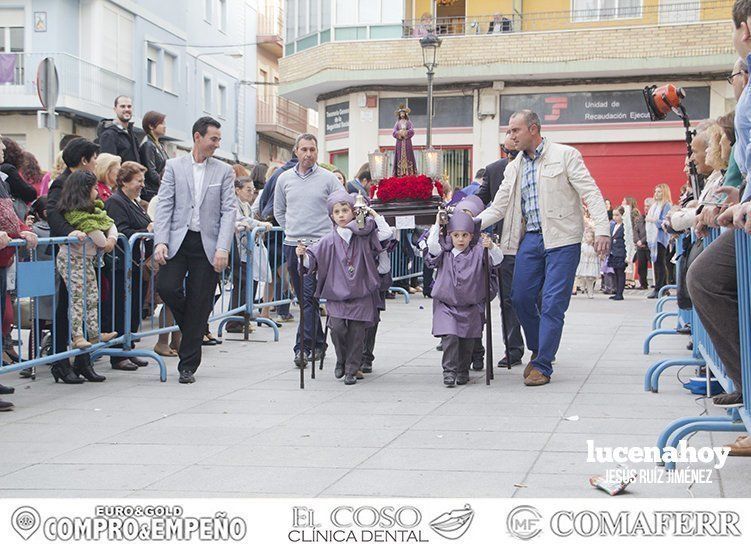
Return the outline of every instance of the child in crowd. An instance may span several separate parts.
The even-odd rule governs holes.
[[[491,293],[485,294],[485,273],[495,272],[485,270],[483,261],[484,249],[488,249],[491,269],[497,269],[503,258],[502,250],[486,235],[482,235],[480,244],[476,232],[476,223],[469,214],[461,211],[452,214],[447,227],[448,238],[443,243],[440,239],[440,212],[431,230],[427,245],[428,249],[425,264],[437,270],[432,292],[433,304],[433,335],[442,338],[443,358],[443,382],[447,387],[468,384],[470,363],[476,339],[481,337],[484,318],[484,304],[487,296],[494,297],[497,290],[496,277],[491,277]]]
[[[609,267],[612,267],[615,275],[615,294],[609,298],[612,300],[624,300],[623,294],[625,286],[626,250],[623,218],[624,212],[623,206],[613,210],[613,221],[611,224],[611,247],[607,262]]]
[[[580,261],[576,273],[578,285],[582,288],[588,297],[592,299],[594,295],[595,285],[600,273],[600,261],[594,247],[595,238],[594,231],[590,229],[586,229],[584,233],[581,249]]]
[[[335,377],[339,380],[343,375],[345,385],[355,384],[361,365],[367,331],[377,320],[381,280],[379,274],[389,271],[379,261],[379,256],[383,251],[382,242],[394,235],[383,217],[370,208],[363,227],[358,226],[355,216],[354,196],[342,190],[330,194],[327,200],[329,215],[336,228],[309,248],[301,243],[297,246],[296,253],[310,273],[317,273],[316,298],[325,298],[327,302],[327,325],[330,330],[336,353]]]
[[[84,243],[61,246],[57,256],[57,269],[73,299],[70,309],[72,336],[72,347],[80,349],[88,348],[100,338],[98,322],[98,305],[99,297],[97,279],[94,267],[94,260],[98,250],[112,251],[117,243],[118,232],[113,221],[104,210],[104,205],[98,197],[96,176],[87,171],[76,171],[69,176],[63,188],[57,209],[74,228],[87,234],[88,238]],[[118,336],[116,332],[102,332],[101,341],[106,342]],[[88,339],[84,337],[83,324],[86,320],[86,330]],[[84,313],[84,296],[87,309]]]

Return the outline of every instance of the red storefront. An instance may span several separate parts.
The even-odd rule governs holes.
[[[633,196],[641,204],[645,198],[651,197],[657,184],[666,183],[670,186],[673,199],[676,202],[681,186],[686,183],[686,176],[683,171],[686,154],[686,144],[682,141],[669,142],[588,143],[580,144],[571,144],[582,153],[585,163],[601,190],[605,199],[610,199],[614,207],[620,204],[624,196]]]

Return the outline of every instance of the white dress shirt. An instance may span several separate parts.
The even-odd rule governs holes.
[[[191,153],[193,177],[194,182],[193,199],[193,211],[190,223],[189,230],[197,232],[200,232],[200,208],[199,204],[203,191],[204,181],[208,159],[206,159],[201,163],[197,163]]]

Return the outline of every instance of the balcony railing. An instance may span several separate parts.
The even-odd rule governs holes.
[[[259,97],[257,104],[257,125],[270,125],[278,127],[297,134],[309,131],[308,116],[308,110],[304,107],[296,103],[282,97],[274,95],[266,97]]]
[[[419,38],[433,31],[442,36],[494,35],[511,33],[574,30],[603,27],[631,27],[661,24],[681,24],[725,20],[730,20],[733,0],[687,0],[682,3],[668,5],[663,3],[630,7],[559,11],[553,12],[515,12],[487,15],[408,19],[392,24],[339,25],[299,37],[285,45],[285,55],[290,55],[328,42],[382,40],[405,38]]]
[[[135,81],[67,53],[14,53],[15,57],[11,62],[6,55],[0,55],[0,63],[6,62],[13,66],[11,82],[10,71],[6,74],[9,81],[5,82],[0,77],[0,94],[36,94],[36,70],[41,60],[48,56],[54,58],[59,77],[60,96],[67,96],[93,105],[110,109],[114,98],[119,95],[133,95]],[[3,66],[7,65],[0,64],[0,74]]]
[[[282,38],[284,31],[284,13],[281,7],[276,6],[272,3],[264,6],[258,13],[258,23],[257,36],[273,36]]]

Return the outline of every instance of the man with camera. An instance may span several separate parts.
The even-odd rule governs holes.
[[[505,219],[504,231],[508,229],[511,247],[517,250],[514,276],[511,295],[512,303],[523,328],[528,348],[532,351],[532,358],[524,372],[524,385],[537,386],[548,384],[553,371],[552,364],[560,344],[565,314],[570,302],[583,234],[583,218],[582,199],[586,202],[595,226],[595,248],[601,256],[608,255],[610,243],[610,229],[602,194],[584,164],[581,154],[572,147],[552,142],[542,137],[539,115],[530,110],[522,110],[512,115],[509,124],[510,137],[519,154],[505,169],[503,183],[490,207],[479,215],[483,228]],[[537,300],[542,293],[542,308],[538,311]]]

